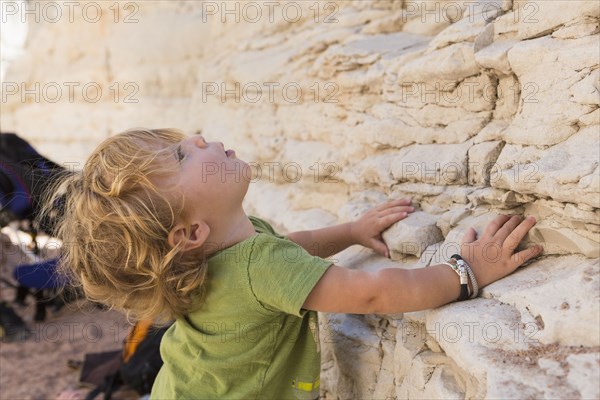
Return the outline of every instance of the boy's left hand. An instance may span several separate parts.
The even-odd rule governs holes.
[[[381,233],[393,224],[405,218],[408,214],[413,212],[415,208],[411,206],[411,199],[398,199],[383,203],[369,210],[357,220],[351,223],[353,235],[356,243],[372,249],[385,257],[389,258],[389,251],[382,238]]]

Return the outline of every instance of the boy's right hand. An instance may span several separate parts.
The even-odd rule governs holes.
[[[536,223],[535,218],[530,216],[524,219],[520,216],[499,215],[488,224],[481,238],[476,240],[477,233],[471,227],[464,237],[461,247],[461,256],[471,267],[480,288],[496,281],[512,273],[521,265],[527,261],[539,255],[543,250],[542,246],[535,245],[518,252],[513,253],[524,237]]]

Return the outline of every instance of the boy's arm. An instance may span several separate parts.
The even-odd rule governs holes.
[[[312,255],[318,256],[322,258],[326,258],[343,250],[352,245],[357,244],[352,231],[352,223],[346,223],[320,229],[305,231],[299,231],[291,233],[286,237],[302,247]]]
[[[459,276],[447,265],[438,265],[412,270],[396,268],[388,268],[377,271],[352,270],[334,265],[329,267],[307,298],[302,308],[317,311],[328,312],[364,314],[373,313],[400,313],[435,308],[456,300],[460,293]],[[541,253],[542,247],[537,245],[513,254],[519,243],[536,222],[531,216],[523,220],[519,217],[500,215],[489,224],[480,240],[475,240],[475,231],[471,229],[465,236],[461,249],[461,255],[471,266],[479,286],[483,287],[513,272],[517,267]],[[495,253],[493,261],[487,258],[484,251],[493,245],[500,251],[499,256]]]
[[[381,232],[394,223],[406,217],[408,213],[413,212],[415,208],[410,206],[411,199],[396,199],[382,204],[371,209],[355,221],[320,229],[294,232],[287,235],[288,239],[300,245],[312,255],[326,258],[341,251],[354,244],[359,244],[372,249],[384,256],[389,257],[389,251],[381,237]]]
[[[388,268],[377,271],[354,270],[335,265],[330,266],[306,299],[302,308],[323,312],[362,314],[379,313],[400,313],[435,308],[451,302],[457,299],[460,293],[459,277],[452,269],[444,265],[435,266],[413,270],[397,268]]]

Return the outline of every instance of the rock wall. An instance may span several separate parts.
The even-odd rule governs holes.
[[[485,288],[478,299],[429,311],[399,315],[321,314],[323,353],[322,398],[598,398],[600,373],[600,178],[599,5],[590,1],[370,1],[341,2],[173,2],[81,3],[72,20],[31,22],[25,57],[10,65],[3,87],[2,129],[20,132],[53,159],[79,164],[102,138],[134,126],[173,126],[192,132],[202,130],[209,140],[222,140],[245,160],[252,160],[257,177],[247,197],[247,210],[270,220],[283,231],[312,228],[350,220],[375,203],[398,196],[410,196],[421,210],[384,234],[394,262],[355,246],[334,257],[337,263],[351,268],[416,268],[443,261],[453,253],[466,227],[482,228],[496,213],[522,213],[539,219],[527,241],[544,244],[546,254],[514,274]],[[102,9],[101,18],[94,20],[96,5]]]

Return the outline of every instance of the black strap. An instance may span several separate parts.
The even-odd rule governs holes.
[[[99,393],[104,392],[103,400],[111,400],[112,395],[118,387],[116,383],[119,372],[115,372],[117,373],[111,374],[106,376],[104,382],[100,385],[99,385],[87,394],[85,400],[93,400]]]
[[[85,398],[85,400],[93,400],[98,394],[102,392],[102,386],[98,386],[89,392]]]
[[[461,284],[460,297],[459,295],[458,301],[463,301],[468,299],[469,298],[468,287],[468,283],[466,284]]]
[[[467,282],[464,284],[461,283],[460,295],[459,296],[458,301],[463,301],[468,299],[469,298],[468,277],[467,275]],[[464,261],[462,257],[457,254],[455,254],[451,256],[451,258],[457,260],[462,260]]]

